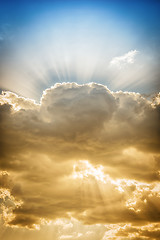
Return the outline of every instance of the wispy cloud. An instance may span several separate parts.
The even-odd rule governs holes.
[[[111,60],[110,65],[112,66],[116,66],[120,68],[125,65],[128,64],[133,64],[135,60],[136,55],[140,52],[136,50],[132,50],[127,53],[121,56],[115,57]]]

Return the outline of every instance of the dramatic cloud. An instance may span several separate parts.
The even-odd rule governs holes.
[[[129,92],[112,92],[105,86],[95,83],[80,85],[73,83],[64,83],[55,85],[44,91],[39,105],[32,100],[20,97],[11,92],[3,92],[0,97],[1,135],[0,185],[1,191],[0,199],[2,206],[3,224],[12,227],[42,228],[46,224],[63,219],[68,222],[64,224],[66,228],[56,239],[93,239],[94,227],[85,232],[86,236],[84,237],[84,232],[75,230],[71,232],[66,229],[73,228],[73,220],[85,224],[82,226],[101,224],[101,239],[143,239],[147,237],[151,239],[158,239],[159,233],[158,221],[160,220],[160,187],[159,183],[160,173],[160,128],[159,124],[160,114],[159,95],[155,96],[152,101],[137,93]],[[109,238],[108,231],[113,232],[113,238]],[[150,222],[150,229],[144,228]]]

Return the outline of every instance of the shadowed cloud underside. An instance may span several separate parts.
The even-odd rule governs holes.
[[[75,83],[61,83],[45,90],[39,103],[10,92],[2,92],[0,99],[1,130],[0,193],[2,221],[5,226],[22,228],[37,229],[42,232],[46,225],[53,224],[57,230],[62,225],[61,235],[55,235],[55,239],[101,239],[125,239],[159,239],[160,201],[160,187],[159,183],[160,173],[160,128],[159,124],[160,116],[160,99],[158,94],[151,99],[147,99],[138,93],[121,91],[115,92],[111,91],[104,85],[93,83],[79,85]],[[79,223],[79,232],[73,228]],[[83,230],[87,225],[90,230]],[[98,236],[95,231],[100,231]]]

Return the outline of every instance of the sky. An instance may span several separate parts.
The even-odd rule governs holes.
[[[0,40],[1,66],[0,70],[1,76],[1,81],[0,88],[12,91],[26,97],[34,99],[38,102],[42,95],[43,90],[53,85],[58,82],[76,82],[82,84],[84,83],[95,82],[103,84],[107,86],[112,90],[124,90],[150,94],[159,91],[159,43],[160,39],[159,26],[159,1],[5,1],[1,3],[0,16]],[[117,62],[113,60],[119,58]]]
[[[160,4],[159,0],[147,1],[138,0],[87,1],[64,1],[60,0],[50,1],[25,1],[1,1],[0,12],[0,188],[0,240],[67,240],[145,240],[156,240],[160,238],[160,94],[159,46],[160,38],[159,16]]]

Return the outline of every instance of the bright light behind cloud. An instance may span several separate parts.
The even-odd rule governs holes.
[[[137,87],[137,79],[139,84],[149,89],[151,81],[150,76],[153,76],[153,69],[154,59],[147,57],[148,52],[143,49],[134,50],[136,40],[134,31],[130,31],[126,25],[109,12],[105,16],[103,11],[93,10],[91,11],[87,10],[65,11],[58,11],[56,14],[42,15],[40,19],[36,19],[32,25],[27,26],[17,37],[12,43],[12,49],[10,56],[4,64],[3,69],[3,78],[1,84],[1,88],[6,88],[27,97],[39,100],[43,89],[52,85],[57,82],[73,82],[82,83],[95,82],[102,83],[109,86],[112,90],[132,88]],[[141,56],[137,59],[139,50]],[[117,66],[116,70],[110,67]],[[131,64],[130,68],[125,66]],[[117,23],[121,26],[118,29]],[[135,60],[136,58],[136,64],[133,64]]]
[[[68,0],[20,1],[17,6],[14,1],[5,0],[1,5],[0,14],[0,155],[0,240],[138,240],[160,240],[160,93],[159,76],[160,72],[159,63],[159,28],[158,24],[160,19],[158,1],[113,1],[90,0],[72,1]]]
[[[157,130],[159,131],[159,95],[151,101],[137,93],[127,92],[112,92],[106,86],[94,83],[80,85],[76,83],[57,84],[45,90],[39,104],[11,92],[3,92],[0,97],[0,112],[3,116],[1,123],[1,129],[3,133],[0,183],[2,208],[2,220],[5,227],[11,228],[39,230],[42,234],[44,229],[53,229],[55,239],[100,239],[106,239],[112,234],[113,239],[120,235],[120,240],[125,233],[129,239],[147,234],[144,229],[149,221],[151,232],[155,228],[152,234],[157,234],[159,228],[156,224],[159,220],[160,187],[159,182],[159,136]],[[95,236],[95,229],[99,232]]]
[[[78,178],[83,179],[88,178],[93,176],[97,181],[102,181],[100,182],[106,183],[105,176],[102,170],[103,168],[103,167],[101,164],[99,167],[95,168],[87,161],[85,160],[81,160],[76,164],[74,165],[74,169],[73,178],[76,179]]]
[[[103,14],[95,10],[92,12],[85,10],[85,15],[82,11],[72,12],[61,12],[54,17],[50,16],[51,17],[42,16],[45,18],[27,29],[27,32],[30,36],[29,41],[25,33],[20,39],[15,50],[16,51],[15,56],[17,60],[18,66],[16,66],[11,63],[10,72],[13,70],[11,82],[15,81],[15,88],[22,81],[23,87],[25,92],[20,94],[26,95],[28,88],[35,89],[37,95],[37,81],[40,88],[58,82],[68,81],[70,82],[74,81],[84,83],[103,78],[103,73],[113,54],[118,53],[119,55],[118,48],[113,49],[112,46],[116,46],[117,37],[120,46],[121,44],[121,49],[125,49],[132,41],[125,28],[122,35],[119,30],[115,30],[116,26],[116,21],[110,16],[107,17],[107,21],[101,20],[100,15]],[[26,86],[24,88],[24,81]],[[11,76],[8,77],[10,80]]]

